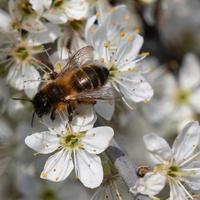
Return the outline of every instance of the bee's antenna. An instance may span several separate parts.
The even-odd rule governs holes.
[[[16,100],[27,101],[32,102],[32,100],[28,99],[21,98],[17,97],[12,97],[12,100]]]
[[[34,120],[35,114],[35,110],[32,115],[31,124],[32,129],[33,127]]]

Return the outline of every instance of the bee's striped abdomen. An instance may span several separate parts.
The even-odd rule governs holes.
[[[73,87],[77,92],[81,92],[86,90],[90,91],[91,90],[97,89],[101,87],[106,83],[108,78],[109,72],[106,67],[95,65],[88,65],[78,69],[73,75],[71,79],[71,84],[72,82]]]
[[[107,82],[109,73],[108,69],[102,66],[101,66],[95,65],[97,66],[93,66],[93,68],[95,71],[101,84],[101,86],[102,86]]]

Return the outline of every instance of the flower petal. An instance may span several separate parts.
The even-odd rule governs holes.
[[[24,79],[24,90],[26,95],[31,99],[32,99],[37,92],[38,90],[38,88],[40,84],[40,73],[32,66],[28,66],[27,64],[24,68],[24,73],[22,78]]]
[[[100,101],[96,103],[94,107],[96,112],[105,119],[107,120],[111,120],[112,117],[114,112],[115,107],[115,103],[114,101],[110,102],[112,101],[108,102],[100,102]]]
[[[170,196],[169,200],[188,200],[188,199],[185,192],[178,184],[174,183],[170,183]]]
[[[14,0],[9,0],[8,3],[9,14],[10,14],[12,19],[14,19],[18,21],[20,21],[22,16],[21,15],[20,9],[17,9],[19,5],[18,4],[19,0],[18,2]]]
[[[191,95],[189,100],[193,110],[195,111],[193,112],[200,113],[200,105],[199,101],[200,97],[200,88],[196,88],[192,94]]]
[[[97,117],[94,111],[93,112],[93,107],[89,105],[78,105],[80,106],[76,106],[75,113],[74,111],[75,114],[73,118],[71,123],[73,131],[77,133],[80,132],[90,130],[92,127],[93,129],[94,124],[96,121]],[[64,115],[62,120],[58,117],[56,117],[56,119],[52,121],[50,118],[51,117],[47,115],[43,117],[43,121],[46,126],[51,128],[53,129],[59,134],[64,131],[65,133],[66,129],[66,125],[68,121],[67,112],[65,118],[64,119]]]
[[[77,151],[75,158],[75,166],[77,174],[77,175],[80,180],[84,185],[85,186],[89,188],[95,188],[99,186],[102,183],[103,179],[103,170],[101,160],[97,155],[93,155],[86,152],[87,151],[79,150],[81,151]]]
[[[198,145],[199,144],[200,134],[200,127],[198,122],[189,122],[184,128],[181,133],[179,133],[175,141],[174,142],[172,149],[173,155],[174,153],[174,158],[176,162],[176,164],[181,165],[181,163],[185,161],[187,158],[191,156]]]
[[[186,168],[182,169],[181,169],[184,173],[184,171],[189,174],[188,176],[184,176],[182,177],[183,181],[184,182],[191,188],[194,190],[200,190],[200,161],[194,161],[190,163]]]
[[[130,188],[130,192],[134,193],[132,194],[137,194],[139,193],[150,196],[150,197],[155,195],[159,193],[164,187],[166,182],[166,177],[160,174],[148,173],[142,178],[138,179],[138,180],[134,186]]]
[[[32,8],[38,13],[41,14],[45,9],[49,9],[50,5],[51,7],[52,0],[30,0],[28,1],[32,4]]]
[[[134,67],[135,63],[135,59],[139,52],[142,46],[143,42],[143,37],[138,34],[132,34],[125,38],[123,42],[121,42],[115,55],[115,59],[117,59],[117,66],[120,68],[125,68],[127,69],[131,67],[132,68]]]
[[[23,90],[24,82],[22,76],[22,71],[23,71],[22,67],[16,66],[17,65],[12,65],[9,70],[7,77],[7,81],[10,85],[12,87],[18,90]]]
[[[59,139],[55,134],[51,134],[50,131],[45,131],[43,132],[35,133],[31,135],[26,137],[25,140],[26,145],[28,146],[39,153],[44,154],[46,154],[54,152],[59,146]]]
[[[86,132],[85,136],[84,137],[81,142],[84,145],[84,149],[90,153],[93,154],[98,154],[102,152],[108,147],[111,140],[114,135],[114,132],[112,128],[105,126],[100,127],[94,128]]]
[[[4,11],[1,9],[0,10],[0,30],[2,31],[9,32],[11,29],[11,19],[9,15]]]
[[[72,122],[73,128],[73,129],[75,132],[84,131],[91,129],[94,125],[97,119],[96,113],[94,111],[92,106],[88,105],[79,105],[81,106],[77,106],[75,111],[76,115],[74,117]]]
[[[66,1],[66,5],[65,8],[67,16],[71,19],[74,19],[79,20],[85,18],[87,14],[89,8],[89,4],[87,0],[78,1],[76,0],[72,0],[67,2]]]
[[[149,152],[156,163],[164,163],[169,162],[169,161],[171,157],[171,150],[168,144],[164,139],[157,135],[153,133],[145,135],[144,135],[143,139],[146,147]]]
[[[180,71],[180,83],[181,87],[185,88],[186,89],[190,89],[194,88],[199,85],[200,81],[200,64],[197,57],[195,55],[188,53],[184,58],[183,62],[183,66]]]
[[[67,22],[68,20],[68,16],[63,11],[55,9],[50,9],[44,13],[43,16],[44,17],[51,22],[57,24],[62,24]]]
[[[54,24],[48,23],[46,23],[47,31],[39,33],[30,33],[28,37],[29,43],[30,43],[35,46],[38,45],[44,44],[48,43],[53,42],[61,35],[60,27]]]
[[[73,162],[71,156],[71,152],[66,152],[64,149],[56,153],[50,157],[49,158],[45,164],[45,165],[40,177],[51,181],[57,182],[65,180],[69,175],[73,169],[74,167]]]
[[[198,161],[192,161],[188,166],[180,170],[184,173],[184,172],[189,175],[188,176],[184,176],[182,177],[182,181],[188,185],[188,186],[194,190],[200,190],[200,162]]]
[[[27,17],[23,19],[22,24],[23,29],[29,32],[38,33],[39,33],[47,31],[47,27],[46,27],[43,22],[38,19],[37,19],[34,17]]]
[[[97,19],[97,16],[95,15],[87,19],[87,21],[85,27],[85,35],[86,41],[89,43],[87,44],[92,44],[92,38],[96,29],[94,24],[96,19]]]
[[[134,102],[149,101],[153,95],[153,90],[149,83],[146,81],[144,77],[138,74],[136,74],[125,72],[127,73],[122,73],[115,79],[114,80],[118,83],[119,87],[119,88],[124,96],[124,98],[130,100]]]

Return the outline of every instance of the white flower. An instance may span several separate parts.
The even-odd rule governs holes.
[[[160,5],[160,13],[159,20],[157,20],[157,25],[162,42],[168,47],[172,49],[177,49],[177,52],[180,53],[191,51],[195,51],[198,53],[200,49],[200,35],[198,34],[200,29],[200,21],[196,19],[200,18],[199,8],[200,10],[200,4],[199,0],[193,0],[191,4],[189,0],[163,0]]]
[[[46,44],[49,43],[53,42],[61,35],[61,31],[59,26],[55,24],[50,23],[46,23],[45,25],[46,27],[46,31],[39,33],[29,33],[28,38],[27,40],[35,46],[36,45]]]
[[[29,32],[28,39],[34,43],[34,45],[38,45],[47,43],[52,42],[54,42],[60,34],[60,29],[58,25],[47,23],[44,24],[40,21],[38,16],[37,16],[33,13],[31,18],[24,15],[22,11],[20,13],[20,6],[25,8],[25,4],[31,11],[30,3],[27,1],[21,2],[10,0],[8,4],[10,14],[6,13],[6,12],[0,9],[0,30],[3,32],[8,33],[20,31],[23,29]],[[17,10],[15,7],[18,5]],[[33,9],[32,12],[34,12]]]
[[[58,53],[60,57],[60,59],[65,59],[69,58],[70,55],[76,52],[80,49],[88,45],[85,40],[84,38],[83,31],[83,22],[81,21],[72,21],[72,22],[66,25],[65,24],[64,30],[62,34],[59,38],[57,44]]]
[[[24,90],[26,95],[30,98],[34,96],[38,89],[38,87],[40,83],[40,75],[37,69],[37,68],[43,70],[44,72],[44,65],[34,57],[37,54],[42,52],[44,47],[40,46],[34,46],[28,42],[28,41],[21,38],[20,38],[18,34],[3,34],[5,35],[1,35],[0,42],[0,51],[1,49],[0,55],[2,58],[3,62],[7,63],[5,67],[6,69],[9,68],[8,74],[7,76],[7,80],[8,84],[17,90]]]
[[[29,32],[43,32],[47,29],[44,24],[40,21],[40,18],[38,14],[33,10],[31,5],[28,0],[9,0],[8,2],[8,6],[9,14],[4,11],[0,9],[0,29],[5,32],[10,32],[23,29]]]
[[[88,19],[86,24],[85,31],[85,36],[87,41],[90,41],[95,33],[102,24],[106,22],[107,29],[124,31],[124,29],[131,31],[140,29],[141,25],[137,15],[134,13],[130,13],[126,5],[120,5],[115,7],[111,7],[108,3],[107,1],[103,0],[102,1],[98,1],[96,2],[96,6],[97,14],[93,16]]]
[[[155,95],[151,102],[150,102],[145,106],[143,108],[145,115],[150,121],[155,122],[164,121],[168,120],[177,124],[179,129],[183,126],[184,123],[189,121],[195,119],[195,114],[200,114],[200,106],[199,102],[200,96],[200,64],[196,56],[192,54],[187,54],[184,58],[182,67],[179,73],[177,81],[172,74],[168,73],[163,73],[163,70],[156,69],[154,73],[152,73],[152,84],[155,91]]]
[[[143,54],[138,55],[139,52],[143,43],[143,38],[138,34],[134,32],[128,31],[124,31],[126,30],[121,31],[120,27],[114,25],[110,27],[108,25],[110,20],[113,17],[111,13],[107,18],[95,32],[88,41],[95,51],[95,59],[97,59],[99,63],[105,66],[109,69],[109,81],[116,90],[122,97],[122,98],[128,106],[134,102],[145,102],[150,100],[153,94],[153,91],[151,87],[142,74],[145,72],[139,70],[141,69],[137,63],[147,55]]]
[[[52,128],[48,127],[47,131],[36,133],[25,138],[25,142],[28,146],[36,151],[41,154],[47,154],[56,151],[47,161],[41,174],[41,178],[57,182],[65,180],[69,175],[74,167],[76,175],[80,180],[86,187],[93,188],[98,187],[101,183],[103,179],[103,170],[100,157],[96,155],[101,153],[108,147],[109,143],[112,138],[114,134],[112,128],[106,126],[94,128],[85,129],[84,124],[80,130],[80,126],[77,130],[77,127],[72,125],[71,128],[66,128],[65,124],[61,125],[63,126]]]
[[[68,0],[70,1],[62,0],[41,0],[43,1],[37,0],[29,0],[32,5],[33,9],[39,14],[41,15],[48,20],[56,24],[63,24],[67,22],[69,20],[79,20],[85,18],[87,14],[89,6],[88,2],[85,0]]]
[[[159,193],[164,187],[167,181],[170,187],[170,196],[169,200],[180,200],[193,199],[191,195],[185,188],[184,184],[193,189],[194,190],[200,190],[200,164],[197,158],[200,154],[197,148],[199,144],[200,134],[200,127],[198,122],[189,122],[184,128],[178,135],[171,149],[167,143],[164,139],[155,134],[148,134],[144,136],[144,142],[147,149],[156,165],[154,167],[152,172],[148,173],[136,183],[136,185],[130,189],[131,192],[136,193],[140,193],[148,195],[153,196]]]

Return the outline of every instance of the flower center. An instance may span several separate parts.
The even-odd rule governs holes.
[[[60,8],[62,6],[64,1],[62,0],[53,0],[51,6],[53,8]]]
[[[178,166],[172,165],[173,166],[169,167],[167,175],[173,178],[179,177],[180,175],[180,170]]]
[[[33,9],[32,8],[31,2],[30,4],[29,1],[25,0],[25,1],[19,4],[19,8],[24,14],[25,15],[29,15],[35,13]]]
[[[172,178],[176,178],[181,176],[181,172],[179,167],[175,165],[167,165],[163,164],[159,164],[155,166],[154,171],[155,173],[159,173]]]
[[[108,67],[110,70],[109,69],[109,74],[111,77],[115,77],[118,71],[118,69],[115,63],[112,62],[111,64],[110,62]]]
[[[15,56],[17,60],[22,61],[23,61],[27,60],[29,56],[29,52],[27,48],[25,47],[17,47],[14,53]]]
[[[175,95],[174,98],[176,104],[179,105],[187,104],[189,100],[190,94],[190,92],[185,90],[178,90]]]
[[[80,143],[80,140],[83,136],[83,134],[76,135],[74,134],[69,134],[62,136],[60,140],[60,143],[63,148],[67,149],[76,150],[82,147]]]
[[[79,20],[74,20],[70,22],[70,26],[71,26],[73,30],[78,31],[80,31],[83,26],[83,21]]]

